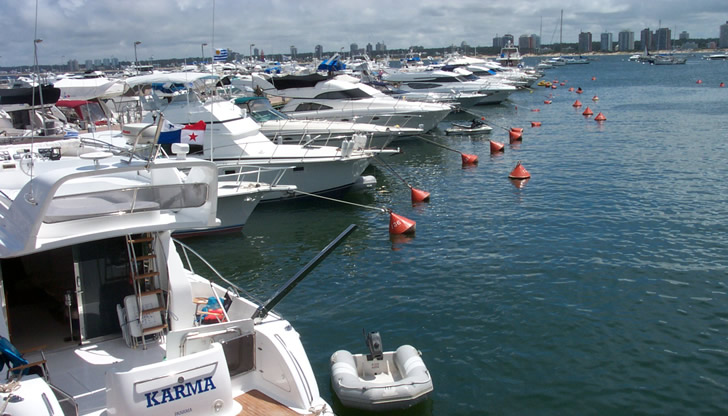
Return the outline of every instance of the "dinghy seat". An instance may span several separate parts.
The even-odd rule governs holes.
[[[16,377],[18,378],[28,374],[34,374],[48,380],[48,371],[45,356],[41,346],[24,352],[27,353],[35,351],[39,351],[42,360],[29,362],[23,355],[9,340],[4,337],[0,336],[0,371],[6,364],[8,368],[6,378]]]

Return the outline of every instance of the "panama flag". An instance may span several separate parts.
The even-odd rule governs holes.
[[[196,123],[187,125],[176,124],[165,121],[164,125],[160,134],[158,143],[163,144],[180,143],[197,144],[201,145],[204,144],[204,134],[206,127],[206,123],[201,120]]]

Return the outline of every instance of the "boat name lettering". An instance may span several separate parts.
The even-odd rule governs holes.
[[[147,408],[152,407],[170,402],[183,398],[210,391],[216,389],[211,376],[203,379],[199,379],[193,382],[189,382],[171,387],[169,387],[154,391],[145,394],[147,402]],[[180,414],[189,413],[185,410],[180,412],[176,412],[175,415]]]
[[[179,416],[184,414],[191,413],[192,412],[192,408],[186,408],[188,409],[179,410],[181,411],[176,411],[174,414],[174,416]]]

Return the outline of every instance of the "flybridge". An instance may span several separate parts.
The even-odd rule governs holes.
[[[192,396],[210,391],[216,389],[216,388],[212,380],[212,376],[208,376],[203,379],[199,379],[193,382],[189,382],[145,393],[145,396],[147,403],[146,407],[149,408]]]

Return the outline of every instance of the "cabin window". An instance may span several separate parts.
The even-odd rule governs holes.
[[[332,109],[332,107],[317,103],[302,103],[297,106],[295,110],[296,112],[303,111],[310,111],[325,110]]]
[[[370,98],[372,96],[360,89],[356,88],[354,89],[339,91],[332,91],[323,93],[316,96],[315,98],[320,99],[348,99],[346,100],[357,99]]]

